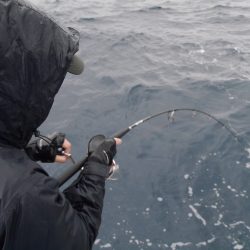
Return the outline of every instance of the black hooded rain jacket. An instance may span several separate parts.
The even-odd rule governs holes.
[[[30,160],[24,150],[33,133],[47,117],[53,103],[54,98],[64,79],[72,57],[78,49],[79,33],[72,29],[65,30],[48,17],[21,0],[0,0],[0,249],[7,250],[86,250],[91,249],[100,225],[104,194],[105,178],[97,175],[86,175],[82,172],[76,181],[63,192],[59,191],[57,181],[49,176],[38,164]]]

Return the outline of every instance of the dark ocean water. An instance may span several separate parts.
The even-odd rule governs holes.
[[[208,249],[217,250],[240,249],[250,249],[250,160],[248,151],[250,139],[250,2],[246,0],[233,1],[177,0],[162,1],[144,0],[71,1],[61,0],[32,0],[36,5],[41,7],[57,20],[67,26],[72,26],[81,32],[80,54],[86,63],[85,73],[81,76],[68,76],[56,99],[51,114],[41,129],[45,134],[57,130],[65,133],[74,145],[73,154],[76,161],[85,153],[88,140],[95,134],[102,133],[109,135],[150,114],[173,108],[196,108],[210,113],[222,121],[240,136],[243,147],[223,128],[212,120],[199,114],[195,115],[191,112],[179,112],[174,115],[174,122],[169,122],[166,115],[139,127],[125,137],[116,155],[120,168],[117,181],[108,181],[103,214],[103,222],[94,249],[134,250],[139,249]],[[68,166],[52,165],[44,166],[51,175],[57,176]]]

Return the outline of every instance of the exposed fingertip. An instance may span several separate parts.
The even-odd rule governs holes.
[[[57,155],[55,159],[55,162],[60,163],[64,163],[69,159],[65,156],[61,156]]]
[[[117,145],[120,145],[122,142],[123,141],[119,138],[114,138],[116,142]]]

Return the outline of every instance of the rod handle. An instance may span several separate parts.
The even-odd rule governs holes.
[[[73,176],[83,167],[86,162],[88,158],[89,157],[85,157],[79,161],[75,164],[70,167],[66,170],[65,171],[62,175],[57,178],[57,179],[59,183],[59,187],[60,187]]]
[[[111,138],[121,138],[127,134],[130,130],[130,128],[125,128],[127,129],[124,129],[119,132],[114,134]]]
[[[62,175],[57,178],[57,179],[59,183],[59,187],[60,187],[80,170],[84,165],[87,161],[88,157],[86,156],[75,164],[71,166],[66,170],[65,171]],[[125,135],[130,131],[130,128],[125,128],[127,129],[124,129],[119,132],[114,134],[111,138],[121,138]]]

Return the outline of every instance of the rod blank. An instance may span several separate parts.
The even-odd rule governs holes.
[[[204,115],[207,116],[215,121],[219,124],[224,128],[228,130],[228,131],[241,145],[243,148],[243,146],[240,141],[240,139],[238,135],[226,125],[221,121],[212,115],[206,112],[197,109],[185,108],[181,108],[177,109],[174,109],[168,110],[154,114],[150,116],[148,116],[143,119],[139,120],[123,130],[114,134],[111,138],[121,138],[124,136],[134,128],[145,122],[165,114],[174,114],[175,112],[182,111],[189,111],[199,113]],[[59,185],[60,187],[82,168],[86,162],[88,158],[87,156],[86,156],[78,162],[70,167],[58,178]]]

